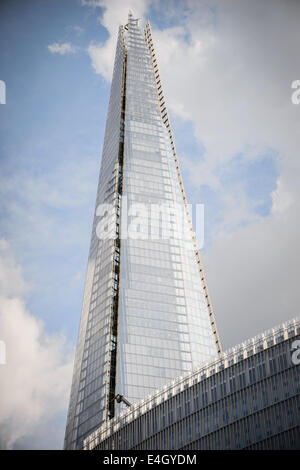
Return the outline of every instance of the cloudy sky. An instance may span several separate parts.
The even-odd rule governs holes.
[[[2,0],[0,6],[0,79],[6,82],[6,103],[0,106],[0,340],[6,341],[7,365],[0,365],[0,448],[61,448],[72,369],[72,362],[78,327],[94,205],[118,25],[126,22],[129,7],[137,17],[150,20],[186,190],[190,203],[205,203],[205,240],[202,257],[224,349],[298,315],[299,295],[298,283],[300,224],[299,220],[300,132],[300,105],[292,103],[292,82],[300,78],[300,2],[296,0],[225,0],[130,0]]]

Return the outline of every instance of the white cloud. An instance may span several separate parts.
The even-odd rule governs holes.
[[[73,53],[75,53],[77,48],[69,43],[64,43],[60,44],[58,43],[54,43],[49,45],[48,46],[48,50],[53,54],[58,54],[63,55]]]
[[[103,2],[102,0],[81,0],[81,4],[84,6],[93,7],[93,8],[100,7],[102,6]]]
[[[283,182],[280,178],[277,182],[277,186],[275,190],[273,191],[272,192],[272,202],[273,200],[272,209],[272,214],[276,216],[286,212],[290,207],[293,203],[293,198],[288,188],[284,188],[284,186]]]
[[[231,234],[218,237],[208,252],[203,256],[206,274],[220,335],[225,349],[293,317],[299,317],[299,290],[298,281],[299,277],[300,251],[298,247],[300,236],[300,224],[297,216],[300,208],[298,204],[290,207],[278,216],[261,219],[245,227],[241,227]]]
[[[25,437],[39,437],[43,442],[47,442],[47,428],[45,424],[66,409],[70,386],[72,363],[71,355],[67,353],[65,340],[62,335],[47,334],[42,323],[27,310],[24,299],[24,294],[28,287],[23,279],[20,267],[16,265],[13,255],[7,242],[1,238],[0,243],[0,329],[1,339],[6,343],[6,365],[0,365],[0,378],[1,382],[0,397],[0,448],[10,449],[17,445],[19,440]],[[45,436],[39,436],[40,428],[44,429]]]
[[[69,29],[74,32],[79,36],[84,32],[84,29],[81,27],[77,25],[73,25],[75,26],[70,26]]]
[[[104,46],[95,44],[90,44],[87,50],[92,62],[92,65],[96,73],[101,74],[108,82],[111,78],[112,68],[111,58],[110,53],[111,46],[107,47],[102,47]]]

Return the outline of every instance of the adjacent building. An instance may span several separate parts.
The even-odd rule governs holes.
[[[116,402],[116,396],[123,395],[131,403],[135,403],[177,377],[221,354],[220,342],[188,208],[153,44],[149,22],[143,31],[139,28],[138,21],[129,13],[128,23],[119,29],[102,157],[81,317],[65,437],[65,449],[81,449],[85,438],[104,423],[110,422],[122,409]]]
[[[88,437],[83,445],[85,449],[107,450],[118,449],[184,450],[253,449],[273,450],[288,449],[300,449],[300,320],[293,320],[244,343],[221,355],[219,359],[212,361],[183,377],[178,378],[155,393],[141,401],[110,421]]]

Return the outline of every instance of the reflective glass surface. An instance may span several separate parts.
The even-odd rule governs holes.
[[[103,204],[114,204],[116,197],[116,172],[119,149],[121,112],[120,107],[122,96],[123,70],[124,64],[123,28],[120,28],[116,53],[102,157],[90,249],[78,340],[74,365],[74,369],[65,440],[65,448],[82,448],[83,438],[104,422],[106,417],[107,377],[109,373],[109,337],[112,305],[113,301],[112,293],[113,279],[112,259],[114,252],[114,241],[113,234],[116,223],[116,216],[112,213],[107,220],[112,236],[101,240],[97,235],[97,227],[99,220],[97,209]]]
[[[123,394],[132,403],[163,386],[173,378],[180,375],[217,355],[217,351],[209,317],[206,299],[201,280],[191,236],[182,237],[182,222],[185,226],[185,233],[190,233],[169,135],[161,117],[151,57],[143,35],[138,26],[136,20],[130,19],[126,41],[128,46],[127,59],[125,137],[123,196],[126,200],[128,208],[137,203],[141,203],[141,211],[138,218],[138,226],[135,236],[122,239],[121,252],[120,302],[119,315],[117,385],[117,392]],[[159,214],[155,217],[151,212],[153,207],[167,207],[180,209],[184,219],[170,216],[170,229],[166,238],[159,235]],[[122,205],[121,221],[132,222]]]
[[[154,70],[148,46],[136,20],[130,16],[127,28],[120,27],[115,60],[92,234],[69,408],[64,448],[81,448],[84,438],[111,416],[112,393],[124,395],[132,404],[173,379],[217,355],[217,349],[211,325],[205,293],[198,266],[170,138],[161,114]],[[98,224],[101,222],[107,237],[99,237]],[[166,233],[162,234],[162,219],[168,221]],[[124,405],[115,403],[115,412],[119,413]],[[168,215],[160,213],[162,207],[170,209]],[[187,236],[182,236],[182,227]]]

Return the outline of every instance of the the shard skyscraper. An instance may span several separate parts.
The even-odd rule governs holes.
[[[132,404],[191,369],[217,355],[221,349],[213,313],[200,261],[182,182],[174,142],[167,111],[149,24],[141,32],[137,20],[129,14],[128,24],[119,28],[100,174],[82,310],[65,438],[65,449],[81,448],[84,437],[119,412],[120,406],[114,399],[120,393]],[[164,230],[166,218],[168,229]]]

